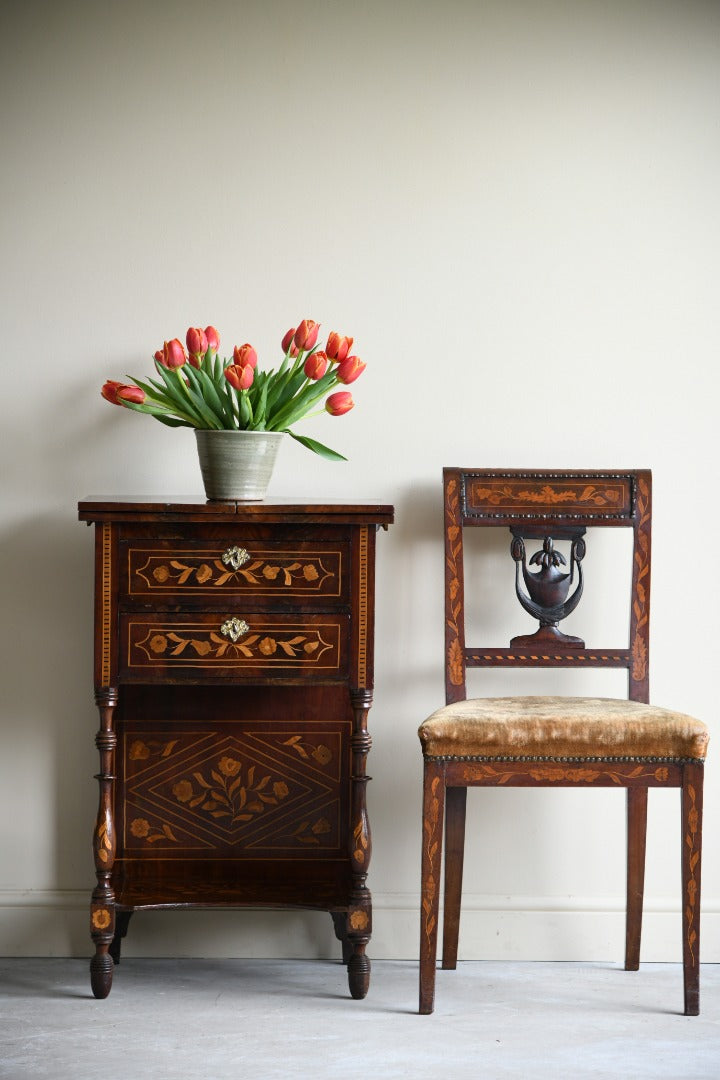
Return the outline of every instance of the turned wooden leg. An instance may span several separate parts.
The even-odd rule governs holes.
[[[370,940],[372,923],[372,909],[371,896],[366,884],[367,875],[372,853],[372,840],[367,810],[366,791],[369,778],[366,771],[368,754],[371,747],[371,738],[367,730],[367,719],[372,700],[372,693],[367,688],[353,688],[350,692],[353,715],[353,732],[351,738],[352,766],[351,779],[351,815],[352,831],[349,848],[352,882],[346,929],[349,955],[347,965],[350,994],[355,999],[365,998],[369,988],[371,965],[365,951]]]
[[[114,965],[112,958],[107,951],[103,952],[102,948],[98,945],[96,953],[91,959],[90,966],[91,988],[95,999],[105,999],[109,994],[111,989]]]
[[[355,999],[362,999],[368,994],[371,969],[370,959],[365,952],[370,940],[372,925],[371,895],[366,887],[355,887],[352,893],[350,905],[347,915],[345,938],[343,945],[343,955],[347,957],[347,969],[350,994]]]
[[[700,915],[702,830],[703,786],[704,768],[702,764],[694,763],[683,765],[682,808],[681,812],[682,826],[682,886],[684,910],[683,927],[684,1015],[699,1015]]]
[[[448,787],[446,791],[445,820],[444,908],[443,925],[443,944],[442,965],[443,969],[456,969],[457,961],[463,870],[467,787]]]
[[[90,967],[92,992],[96,998],[106,998],[111,990],[114,964],[110,950],[115,934],[115,905],[111,879],[116,849],[116,843],[113,814],[114,756],[117,738],[113,728],[113,718],[118,692],[112,688],[104,687],[96,690],[96,699],[100,712],[101,726],[96,738],[96,743],[100,756],[100,771],[97,775],[99,786],[99,802],[93,841],[93,846],[97,884],[92,894],[91,907],[91,936],[96,948]]]
[[[362,999],[368,994],[371,969],[370,959],[365,952],[371,936],[372,926],[372,911],[371,894],[365,885],[354,884],[352,891],[347,917],[343,955],[347,955],[347,968],[350,993],[354,999]],[[369,856],[369,833],[367,846],[361,845],[364,855]]]
[[[644,888],[648,789],[647,787],[627,788],[627,885],[625,970],[638,970],[640,961],[640,951]]]
[[[419,1012],[425,1015],[433,1012],[434,1000],[439,912],[439,884],[442,855],[443,819],[445,799],[444,774],[444,763],[426,759],[424,766],[422,856],[421,871],[421,928],[420,943]]]
[[[351,941],[352,951],[347,965],[349,990],[353,999],[361,1000],[368,994],[371,970],[371,963],[365,952],[368,940],[356,940]]]

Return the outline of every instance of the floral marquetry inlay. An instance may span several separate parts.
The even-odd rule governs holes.
[[[110,912],[107,908],[97,908],[91,911],[91,923],[94,930],[102,931],[108,929],[112,922],[112,916]]]
[[[313,822],[307,820],[302,822],[295,830],[293,834],[294,838],[299,842],[308,845],[320,845],[322,841],[322,837],[331,832],[331,826],[324,816],[319,818]]]
[[[460,502],[457,481],[453,478],[447,486],[445,513],[446,529],[445,552],[447,591],[446,624],[446,641],[447,655],[446,662],[449,681],[454,686],[462,686],[464,682],[464,661],[462,647],[460,641],[460,632],[463,616],[463,602],[461,581],[462,543],[462,535],[459,519],[459,506]]]
[[[309,735],[278,730],[222,736],[215,732],[188,734],[167,742],[157,738],[129,737],[126,750],[128,805],[133,806],[126,823],[126,843],[135,849],[153,846],[177,851],[241,845],[250,853],[255,849],[336,848],[339,842],[338,782],[340,777],[340,733],[328,733],[323,741]]]
[[[689,873],[687,883],[685,918],[688,947],[693,965],[696,965],[697,922],[699,915],[697,908],[698,894],[698,864],[700,860],[699,829],[699,814],[697,806],[697,793],[693,784],[688,784],[689,811],[687,815],[687,833],[684,839],[687,850],[688,867]]]
[[[576,478],[536,478],[530,475],[520,477],[488,476],[469,476],[465,492],[465,512],[473,516],[501,516],[505,513],[531,517],[546,507],[566,515],[630,517],[632,498],[629,478],[625,476],[588,477],[586,481]]]
[[[358,908],[353,910],[349,913],[349,917],[348,921],[351,929],[355,931],[362,931],[366,930],[369,924],[369,917],[367,911]]]
[[[369,853],[370,841],[366,816],[363,814],[356,824],[353,830],[353,857],[356,863],[360,865],[364,865]]]
[[[273,779],[270,773],[260,774],[254,764],[244,769],[242,760],[224,754],[217,763],[216,768],[207,768],[177,781],[172,788],[172,793],[176,800],[192,809],[196,808],[214,818],[228,818],[232,824],[250,821],[268,807],[276,806],[290,794],[288,784],[283,780]]]
[[[108,833],[107,821],[103,821],[97,829],[95,837],[95,855],[101,864],[108,864],[113,846],[112,841]]]
[[[94,740],[99,756],[97,806],[92,835],[94,869],[91,986],[96,999],[108,997],[133,910],[174,908],[311,908],[332,914],[352,998],[363,998],[368,991],[371,897],[365,883],[373,849],[367,814],[368,715],[373,701],[376,531],[393,524],[394,507],[374,501],[350,502],[343,498],[226,500],[157,494],[137,500],[127,496],[93,495],[79,502],[79,520],[94,526],[93,686],[100,726]],[[329,358],[337,366],[353,342],[331,333],[343,347]],[[176,368],[157,367],[185,389]],[[220,356],[204,360],[221,371]],[[193,342],[204,332],[190,327]]]
[[[323,743],[313,744],[309,742],[300,735],[293,735],[282,744],[289,747],[302,758],[308,759],[311,758],[321,765],[326,765],[332,761],[333,756],[331,750]]]
[[[632,661],[631,676],[634,682],[642,682],[647,678],[648,662],[648,643],[650,548],[650,508],[649,489],[647,483],[641,478],[637,499],[638,524],[637,529],[637,548],[635,558],[633,611],[634,633],[631,645]]]
[[[424,858],[427,862],[428,872],[423,875],[422,910],[423,927],[426,939],[430,942],[437,923],[437,890],[440,873],[440,799],[439,795],[440,779],[436,776],[432,780],[423,823]]]
[[[171,591],[211,593],[218,590],[256,595],[279,593],[294,595],[317,593],[327,596],[340,595],[341,552],[306,553],[278,552],[258,552],[253,556],[247,551],[236,546],[221,554],[211,551],[181,551],[170,554],[131,549],[129,553],[131,594]]]
[[[581,784],[592,783],[602,778],[606,778],[618,785],[625,786],[628,780],[653,780],[659,783],[665,783],[669,778],[668,767],[662,766],[648,768],[640,765],[629,771],[608,768],[607,766],[595,767],[591,764],[581,766],[542,764],[529,768],[515,769],[506,765],[495,766],[475,763],[464,770],[465,781],[479,780],[484,784],[504,785],[522,776],[529,776],[536,782],[556,783],[565,785],[575,783]]]
[[[140,817],[132,819],[130,823],[130,832],[133,837],[152,843],[163,840],[168,840],[174,843],[178,842],[177,838],[174,834],[169,824],[164,823],[159,826],[154,826],[146,818]]]
[[[286,665],[337,668],[340,660],[340,629],[337,624],[327,623],[301,627],[297,624],[282,626],[270,624],[250,627],[245,621],[232,619],[218,624],[217,629],[197,624],[176,627],[132,622],[130,626],[130,665],[134,667],[172,664],[179,666],[260,664],[270,666]]]

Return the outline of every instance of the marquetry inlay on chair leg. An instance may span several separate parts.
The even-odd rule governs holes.
[[[699,1012],[700,877],[703,766],[709,742],[708,726],[696,717],[651,702],[649,685],[652,482],[650,470],[447,469],[443,470],[444,516],[444,640],[445,702],[422,721],[418,730],[424,761],[420,975],[420,1013],[432,1013],[434,1004],[442,849],[445,843],[443,968],[457,967],[467,787],[578,788],[626,788],[627,806],[625,969],[637,970],[640,962],[649,788],[680,789],[682,805],[682,911],[685,1014]],[[581,602],[611,601],[617,590],[604,588],[597,577],[605,561],[599,558],[598,529],[632,529],[632,544],[623,545],[628,566],[623,569],[620,549],[604,568],[630,586],[626,639],[595,643],[560,629],[560,624],[572,614],[575,628],[583,631]],[[516,669],[560,669],[626,669],[627,696],[580,696],[571,693],[527,694]],[[503,634],[501,643],[468,637],[492,629],[494,589],[477,588],[480,582],[496,577],[514,592],[523,611],[539,622],[534,633]],[[483,572],[472,570],[466,591],[466,543],[470,529],[501,529],[510,541],[506,567],[496,563],[494,545],[470,543],[467,550],[474,563],[492,555]],[[509,674],[506,696],[483,695],[468,695],[468,669],[506,668]]]
[[[704,767],[701,763],[684,764],[683,771],[682,804],[682,869],[683,927],[684,1015],[699,1015],[699,958],[700,936],[700,894],[701,872],[703,786]]]
[[[432,1013],[434,1005],[435,979],[439,914],[440,910],[439,895],[439,885],[443,843],[443,826],[445,795],[443,763],[425,762],[421,880],[420,995],[419,1011],[422,1015]]]

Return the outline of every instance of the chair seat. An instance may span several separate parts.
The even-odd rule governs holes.
[[[466,699],[439,709],[423,722],[418,732],[425,757],[437,758],[577,759],[582,760],[649,759],[662,762],[704,761],[709,736],[706,725],[688,715],[634,701],[604,698],[539,696]]]

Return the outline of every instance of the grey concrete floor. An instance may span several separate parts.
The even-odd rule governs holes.
[[[104,1080],[276,1078],[367,1080],[407,1077],[494,1078],[602,1078],[716,1080],[720,1075],[720,965],[703,966],[700,1017],[682,1016],[682,977],[679,965],[645,965],[635,974],[607,964],[461,962],[456,972],[438,972],[435,1014],[422,1018],[417,1013],[417,964],[374,960],[370,992],[364,1002],[350,1000],[343,966],[329,961],[240,960],[158,960],[126,958],[117,969],[110,998],[97,1002],[90,996],[87,961],[55,959],[0,959],[0,1076],[5,1080]]]

